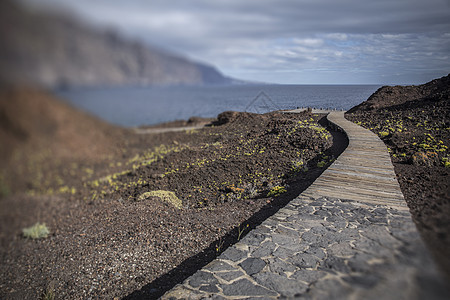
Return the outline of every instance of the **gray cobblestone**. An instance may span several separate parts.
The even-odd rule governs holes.
[[[304,299],[355,298],[374,299],[385,298],[386,291],[383,287],[396,290],[387,297],[394,300],[396,296],[414,295],[426,293],[420,288],[427,282],[436,282],[437,287],[423,287],[430,289],[427,294],[443,288],[436,276],[433,265],[409,216],[395,210],[375,206],[362,208],[334,199],[332,203],[348,216],[347,226],[338,230],[332,227],[333,222],[324,220],[322,215],[314,215],[301,238],[297,237],[290,231],[297,227],[301,233],[305,228],[305,222],[288,223],[290,229],[286,230],[285,224],[273,226],[273,234],[266,236],[259,233],[258,228],[237,244],[228,249],[216,260],[205,267],[205,271],[200,271],[163,297],[167,299],[172,294],[182,291],[184,296],[192,294],[192,298],[218,296],[227,298],[242,297],[300,297]],[[358,220],[375,215],[386,214],[386,218],[378,218],[376,223],[359,224],[355,228],[352,223],[352,213],[358,214]],[[330,199],[319,198],[313,203],[331,206]],[[419,276],[424,265],[431,269],[424,278]],[[302,207],[290,210],[292,215],[296,215]],[[307,200],[303,202],[304,207],[311,205]],[[362,213],[368,214],[363,218]],[[409,287],[402,290],[402,286]],[[184,298],[178,295],[177,299]],[[261,226],[266,226],[265,221]]]
[[[257,258],[247,258],[246,260],[239,264],[239,265],[248,275],[252,275],[261,271],[266,265],[266,264],[263,259]]]
[[[289,279],[283,276],[277,274],[269,273],[260,273],[253,276],[258,283],[267,287],[275,291],[279,291],[281,297],[292,297],[296,295],[300,295],[306,291],[308,287],[308,285],[297,281],[292,279]]]
[[[226,296],[260,296],[258,295],[265,296],[276,296],[279,294],[262,286],[253,284],[250,280],[244,279],[236,281],[229,285],[225,285],[223,288],[223,294]]]
[[[245,275],[244,274],[242,271],[238,270],[237,271],[233,271],[225,272],[215,273],[216,277],[218,277],[229,282],[232,281],[233,281]]]
[[[210,272],[227,271],[231,271],[235,269],[233,266],[223,261],[217,260],[215,260],[206,266],[204,269],[210,271]]]
[[[256,257],[265,257],[273,254],[277,246],[276,244],[271,241],[267,241],[259,245],[261,246],[257,248],[250,254]]]
[[[315,282],[321,278],[327,275],[327,273],[323,271],[317,270],[310,270],[300,269],[295,272],[291,277],[292,278],[310,284]]]
[[[268,264],[270,272],[277,274],[286,276],[286,273],[294,273],[297,269],[295,266],[280,259],[275,257],[276,258],[272,258],[268,259]]]
[[[212,273],[210,273],[202,271],[199,271],[193,275],[189,280],[189,285],[192,287],[197,288],[201,286],[202,285],[206,285],[217,284],[218,280],[214,277]]]
[[[345,261],[345,259],[339,257],[333,256],[328,257],[328,258],[321,262],[319,268],[324,271],[336,273],[337,272],[344,273],[348,273],[349,271],[350,270]]]
[[[245,236],[242,240],[242,242],[248,245],[254,246],[258,246],[264,241],[266,237],[263,234],[251,232]]]
[[[305,253],[300,253],[291,258],[290,261],[291,263],[300,268],[315,268],[320,261],[320,259],[313,255]]]
[[[351,285],[354,285],[367,289],[371,288],[377,284],[380,279],[378,276],[370,274],[366,274],[363,276],[351,276],[343,277],[343,280]]]
[[[248,254],[246,252],[239,250],[234,247],[231,247],[227,249],[222,253],[222,256],[226,259],[237,262],[247,257]]]

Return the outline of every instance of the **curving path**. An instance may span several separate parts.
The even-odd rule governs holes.
[[[286,206],[249,233],[240,241],[222,253],[219,257],[164,295],[162,299],[269,299],[273,298],[340,299],[447,299],[448,293],[412,221],[402,195],[386,148],[376,135],[346,120],[343,112],[330,112],[328,120],[346,132],[349,139],[349,146],[333,164],[304,192]]]
[[[327,169],[307,190],[302,193],[303,196],[317,197],[319,196],[335,198],[342,198],[360,202],[386,205],[400,209],[408,209],[396,178],[395,172],[385,145],[374,133],[345,119],[344,112],[332,112],[327,117],[329,121],[337,126],[346,133],[349,140],[349,144],[347,148],[337,159],[334,164]]]

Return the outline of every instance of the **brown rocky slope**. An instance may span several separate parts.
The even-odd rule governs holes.
[[[24,190],[27,180],[17,180],[17,178],[28,177],[34,173],[32,165],[37,162],[41,163],[45,161],[46,169],[56,168],[56,163],[63,160],[83,161],[87,163],[102,160],[117,154],[119,147],[124,141],[127,130],[110,125],[86,113],[75,109],[68,104],[57,99],[49,93],[38,88],[25,87],[5,87],[0,90],[0,139],[2,146],[0,150],[0,168],[4,171],[3,177],[13,190]],[[4,176],[6,171],[9,176]]]

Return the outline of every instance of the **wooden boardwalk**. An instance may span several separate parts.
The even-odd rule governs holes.
[[[347,135],[349,140],[349,144],[347,148],[327,170],[306,190],[301,195],[315,198],[320,196],[343,199],[366,203],[386,205],[398,209],[408,209],[398,183],[390,157],[386,147],[382,141],[372,132],[345,119],[342,111],[330,112],[327,117],[330,122],[344,131]]]

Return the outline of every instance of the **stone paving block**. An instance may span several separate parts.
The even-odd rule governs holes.
[[[322,271],[318,270],[313,270],[299,269],[290,278],[305,282],[309,284],[316,282],[318,280],[323,277],[327,275],[327,272]]]
[[[272,228],[264,226],[260,226],[259,228],[258,226],[258,233],[263,235],[266,236],[270,236],[272,233],[274,229],[275,228]]]
[[[286,277],[286,272],[290,273],[294,273],[298,268],[293,265],[292,264],[275,257],[276,258],[271,258],[267,260],[269,269],[269,271],[275,274],[282,275]]]
[[[254,285],[252,282],[247,279],[242,279],[231,283],[233,284],[223,286],[223,294],[226,296],[277,296],[278,293],[258,285]]]
[[[347,257],[353,255],[355,250],[353,248],[349,243],[343,242],[339,241],[341,242],[337,242],[331,245],[327,248],[327,253],[334,256],[343,257]]]
[[[368,219],[367,220],[372,224],[385,224],[387,219],[386,216],[370,216],[366,218]]]
[[[251,252],[250,253],[251,256],[256,257],[262,257],[271,256],[274,252],[277,246],[276,244],[271,241],[264,241],[260,246],[256,248]]]
[[[234,262],[237,262],[245,258],[247,258],[248,253],[244,251],[236,249],[235,247],[230,247],[224,251],[221,255],[222,258],[230,260]]]
[[[281,297],[291,297],[298,296],[307,291],[308,285],[297,281],[298,280],[289,279],[284,276],[279,275],[271,273],[259,273],[252,276],[258,283],[270,289],[278,292]]]
[[[248,258],[241,263],[239,265],[248,275],[252,275],[261,271],[266,265],[265,261],[259,258]]]
[[[323,226],[315,226],[308,231],[303,234],[301,238],[304,242],[308,243],[312,246],[322,247],[326,247],[330,244],[334,243],[336,238],[336,234],[335,231],[330,231],[331,228],[327,228]]]
[[[270,219],[266,219],[262,224],[264,226],[272,229],[276,228],[279,224],[279,222],[272,218],[268,218]]]
[[[359,239],[354,242],[353,243],[354,247],[360,251],[364,251],[364,252],[372,254],[382,258],[391,256],[392,253],[391,250],[385,247],[378,242],[368,238],[364,237],[360,237]]]
[[[254,246],[258,246],[267,238],[262,234],[258,233],[257,230],[255,230],[249,233],[241,240],[243,244]]]
[[[374,264],[369,264],[374,258],[373,256],[365,253],[359,252],[358,253],[354,253],[353,257],[352,257],[347,260],[347,264],[352,272],[363,273],[369,273],[375,271]]]
[[[353,289],[347,285],[342,283],[339,279],[325,279],[324,280],[320,280],[313,284],[309,290],[309,295],[313,299],[350,299],[349,295],[353,293]],[[365,298],[360,298],[363,299]]]
[[[275,234],[272,234],[271,238],[274,243],[279,246],[290,249],[295,250],[300,242],[301,241],[299,237],[291,237],[291,236],[274,233]]]
[[[345,276],[341,279],[352,286],[355,286],[360,288],[369,289],[376,285],[379,281],[381,279],[377,276],[372,274],[365,274],[361,276],[353,275],[355,276]]]
[[[334,230],[339,231],[345,228],[347,228],[348,224],[348,222],[344,219],[345,220],[340,220],[332,221],[328,218],[327,217],[327,222],[331,222],[330,227],[336,229]]]
[[[220,291],[217,287],[216,285],[211,284],[209,285],[204,285],[199,288],[199,290],[204,292],[211,293],[218,293]]]
[[[315,255],[304,253],[299,253],[290,259],[289,262],[294,265],[300,268],[315,268],[317,265],[321,260],[317,257]]]
[[[324,202],[323,203],[322,198],[318,198],[320,199],[317,199],[309,203],[310,206],[319,208],[323,206]]]
[[[345,225],[346,223],[346,221],[344,217],[336,216],[331,214],[330,216],[326,216],[325,219],[325,221],[333,223],[340,223]],[[340,226],[341,229],[344,226]]]
[[[293,238],[298,239],[300,235],[299,231],[294,229],[290,229],[285,227],[279,226],[276,230],[275,228],[274,233],[277,234],[288,236]]]
[[[326,255],[323,248],[311,246],[305,252],[305,253],[313,255],[317,257],[318,259],[323,260],[326,256]]]
[[[236,268],[234,267],[226,262],[225,262],[221,260],[214,260],[203,269],[213,272],[228,271],[233,270]]]
[[[202,285],[214,285],[218,283],[218,280],[214,277],[212,273],[206,272],[201,270],[197,272],[194,275],[189,278],[189,285],[195,288],[197,288],[201,286]]]
[[[377,226],[373,225],[368,228],[365,230],[360,231],[360,235],[370,239],[377,242],[378,243],[383,245],[383,247],[387,247],[393,249],[397,248],[398,247],[402,244],[398,239],[394,238],[385,226]]]
[[[349,242],[352,241],[356,240],[360,238],[360,234],[358,229],[352,228],[345,228],[340,232],[336,234],[335,238],[336,242],[341,243]]]
[[[326,271],[329,271],[334,273],[337,272],[343,273],[347,273],[351,270],[350,269],[347,265],[345,259],[334,256],[331,256],[326,259],[320,263],[319,269]]]
[[[327,211],[322,209],[323,208],[320,208],[313,213],[315,216],[319,216],[320,217],[323,219],[325,219],[327,217],[331,217],[332,215],[331,213]]]
[[[224,272],[217,272],[216,271],[215,276],[220,278],[224,280],[229,282],[237,279],[245,275],[242,271],[238,270],[234,271]]]
[[[304,245],[303,243],[304,247],[298,249],[292,250],[281,246],[277,248],[278,249],[273,252],[273,256],[279,258],[284,259],[292,257],[298,252],[304,252],[304,250],[306,250],[308,246],[305,243]],[[302,245],[302,244],[299,244],[299,246]]]

